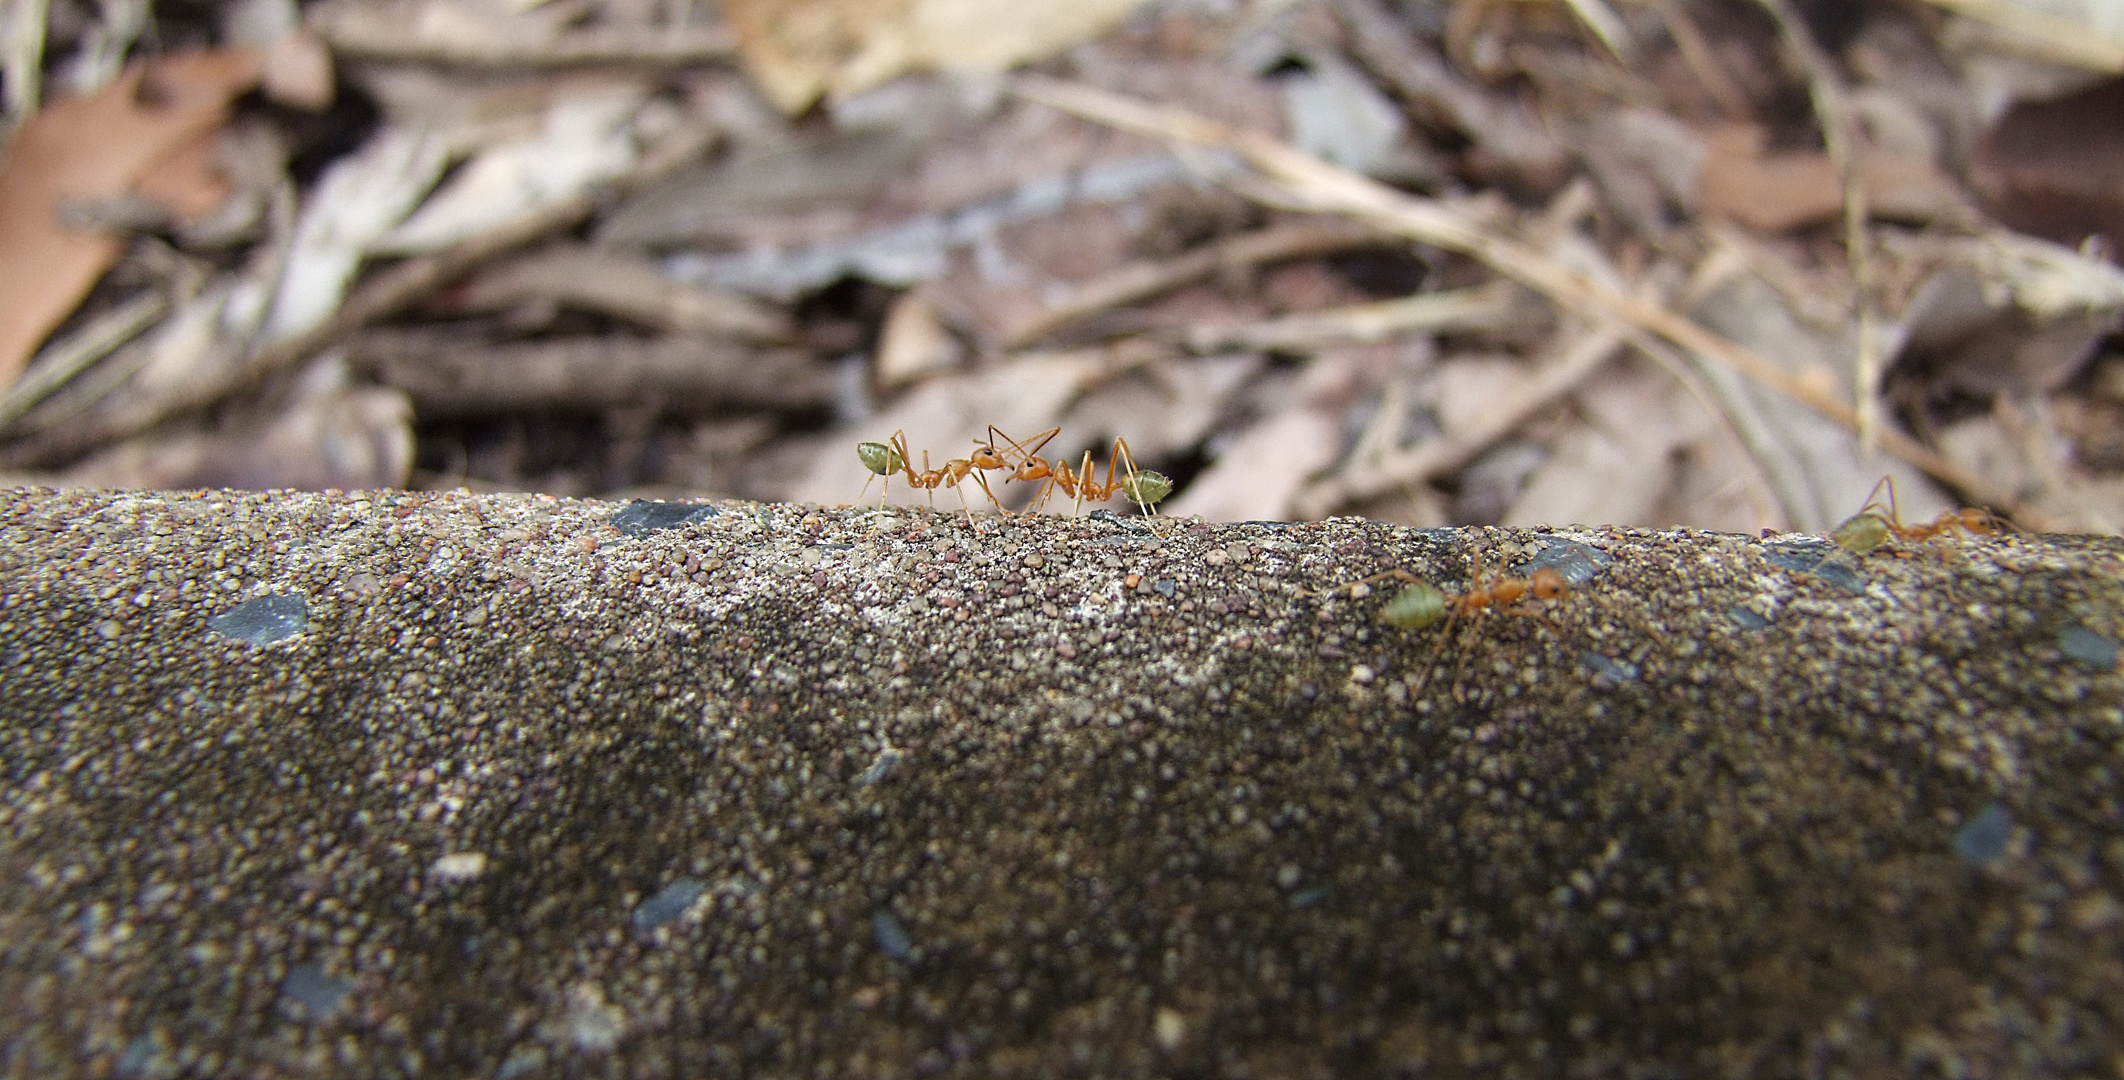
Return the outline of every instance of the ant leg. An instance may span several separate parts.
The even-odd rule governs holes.
[[[1419,680],[1409,688],[1411,699],[1420,699],[1429,682],[1431,673],[1436,669],[1452,631],[1459,621],[1461,611],[1457,605],[1452,605],[1444,624],[1439,630],[1439,637],[1419,674]],[[1455,681],[1459,678],[1456,667]]]
[[[1480,550],[1471,550],[1468,555],[1473,567],[1471,575],[1462,592],[1457,607],[1466,607],[1471,621],[1492,607],[1491,598],[1493,587],[1489,582],[1489,575]],[[1453,684],[1458,702],[1465,667],[1471,650],[1462,648],[1456,662]]]
[[[1051,427],[1029,439],[1029,446],[1012,439],[991,423],[987,429],[989,440],[986,446],[995,447],[999,442],[1007,443],[1018,456],[1021,462],[1029,460],[1038,455],[1048,442],[1058,435],[1061,429],[1059,426]]]
[[[1084,451],[1080,464],[1076,488],[1073,494],[1074,498],[1072,518],[1081,516],[1083,503],[1087,494],[1096,486],[1094,481],[1095,465],[1091,450]]]
[[[984,494],[999,513],[1009,517],[1011,512],[1000,502],[983,474],[978,470],[970,474],[973,481],[982,488]]]
[[[1345,589],[1352,590],[1352,599],[1357,598],[1356,589],[1369,585],[1374,582],[1391,578],[1402,580],[1414,584],[1423,584],[1423,580],[1406,570],[1399,567],[1371,575],[1353,582],[1331,586],[1318,592],[1309,593],[1301,589],[1300,594],[1308,598],[1324,598],[1337,591]]]

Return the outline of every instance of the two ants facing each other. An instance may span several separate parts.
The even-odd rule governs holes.
[[[1170,493],[1173,482],[1162,473],[1137,468],[1124,438],[1115,438],[1103,480],[1098,478],[1092,453],[1087,450],[1076,468],[1061,460],[1051,462],[1038,453],[1062,430],[1054,426],[1021,444],[990,424],[987,442],[979,442],[967,457],[947,460],[941,467],[931,468],[928,450],[923,450],[921,470],[916,470],[904,431],[895,432],[889,442],[861,442],[856,455],[874,479],[884,477],[881,506],[894,473],[902,473],[910,487],[932,492],[940,486],[958,491],[961,482],[971,479],[999,512],[1007,512],[985,476],[991,472],[1005,472],[1004,481],[1037,482],[1041,485],[1031,503],[1030,511],[1038,513],[1057,490],[1074,498],[1077,512],[1086,501],[1103,502],[1118,494],[1135,503],[1148,517],[1152,507]],[[867,494],[870,480],[866,481],[857,503]]]

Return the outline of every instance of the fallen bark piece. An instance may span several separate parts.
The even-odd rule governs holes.
[[[1201,524],[724,504],[676,507],[413,494],[13,492],[0,503],[0,584],[9,676],[0,682],[0,990],[11,1069],[40,1076],[307,1075],[1296,1075],[1910,1074],[1914,1063],[1968,1075],[2092,1073],[2124,1053],[2124,889],[2120,541],[2026,536],[1902,543],[1830,560],[1819,538],[1602,531],[1411,531],[1368,522]],[[1551,598],[1438,622],[1464,589],[1505,596],[1506,573]],[[1405,599],[1399,581],[1340,587],[1396,567],[1442,591]]]
[[[814,408],[832,403],[835,375],[798,350],[752,348],[687,336],[640,338],[613,335],[507,343],[467,343],[433,331],[375,329],[348,342],[349,362],[410,395],[419,414],[429,418],[527,410],[592,410],[658,402],[674,413],[697,413],[737,407]]]

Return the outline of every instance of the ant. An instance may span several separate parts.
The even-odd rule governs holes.
[[[1009,443],[1020,459],[1009,480],[1044,481],[1032,505],[1035,512],[1042,508],[1057,488],[1074,497],[1076,513],[1087,499],[1100,503],[1120,494],[1136,504],[1147,517],[1152,515],[1151,507],[1171,493],[1172,482],[1165,474],[1138,468],[1124,438],[1115,438],[1104,481],[1096,479],[1092,451],[1086,450],[1078,467],[1073,470],[1066,461],[1049,462],[1036,452],[1060,429],[1051,429],[1028,450],[991,426],[988,433]]]
[[[985,477],[984,471],[1008,470],[1014,468],[993,443],[981,444],[966,458],[950,459],[940,468],[930,468],[928,450],[923,453],[923,470],[912,469],[912,453],[903,430],[896,431],[889,442],[860,442],[857,447],[858,458],[873,477],[884,477],[885,483],[881,491],[881,506],[888,492],[892,473],[904,472],[909,486],[930,492],[933,506],[933,491],[940,485],[957,491],[959,484],[970,477],[999,511],[1005,511]],[[1060,431],[1054,427],[1033,444],[1035,450]],[[970,520],[972,516],[963,491],[958,491]],[[866,495],[870,480],[866,481],[857,503]],[[1012,442],[1012,447],[1022,452],[1023,448]],[[990,435],[1000,434],[991,426]]]
[[[1956,529],[1970,536],[1992,536],[2001,531],[2006,524],[1988,511],[1972,508],[1944,511],[1931,522],[1905,526],[1899,519],[1893,477],[1882,478],[1870,492],[1860,511],[1837,526],[1829,536],[1840,550],[1856,556],[1864,555],[1883,545],[1891,536],[1905,543],[1926,540]],[[1885,487],[1887,507],[1880,507],[1879,496]]]
[[[1323,596],[1346,588],[1357,599],[1372,582],[1393,578],[1407,583],[1381,610],[1379,619],[1397,628],[1421,630],[1445,622],[1430,660],[1424,668],[1427,677],[1445,647],[1454,620],[1476,617],[1490,608],[1505,611],[1529,597],[1544,602],[1561,598],[1571,589],[1565,576],[1553,566],[1537,567],[1528,578],[1500,577],[1485,587],[1476,583],[1484,576],[1478,559],[1476,576],[1462,592],[1448,593],[1399,567],[1323,591]],[[1555,623],[1531,607],[1523,605],[1508,611],[1537,620],[1562,639],[1565,635]],[[1418,683],[1411,691],[1420,694],[1423,683]]]

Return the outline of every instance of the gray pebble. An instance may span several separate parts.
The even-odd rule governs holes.
[[[2005,853],[2011,833],[2012,823],[2005,809],[1997,802],[1989,803],[1958,830],[1953,841],[1956,851],[1965,859],[1980,866],[1992,863]]]
[[[306,600],[300,595],[271,595],[250,600],[208,620],[208,628],[214,633],[260,647],[271,645],[303,633],[308,629]]]
[[[672,922],[684,914],[703,896],[706,890],[705,883],[692,877],[680,877],[651,897],[637,906],[631,917],[634,926],[639,930],[648,931]]]

